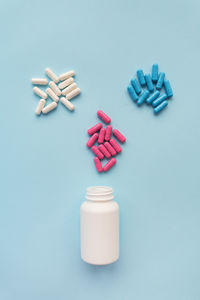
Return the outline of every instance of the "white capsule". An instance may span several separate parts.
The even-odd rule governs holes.
[[[59,100],[59,97],[55,94],[51,88],[47,88],[46,91],[46,92],[49,96],[50,97],[56,102],[60,101]]]
[[[44,91],[37,87],[34,87],[33,89],[34,93],[41,97],[41,98],[46,99],[47,99],[47,95]]]
[[[62,95],[66,95],[65,96],[78,87],[77,86],[77,85],[78,84],[74,83],[70,85],[63,90],[62,91]]]
[[[66,80],[60,83],[58,86],[60,89],[64,89],[66,87],[70,85],[74,82],[74,79],[71,77]]]
[[[62,81],[67,79],[75,75],[75,74],[74,70],[71,70],[67,72],[62,74],[59,76],[59,80]]]
[[[32,78],[31,82],[32,80],[32,84],[45,85],[49,84],[48,83],[48,79],[44,78]]]
[[[53,101],[54,102],[52,102],[42,109],[42,113],[45,114],[46,114],[53,110],[57,107],[57,103]]]
[[[36,108],[35,113],[36,115],[40,115],[42,110],[43,109],[46,102],[46,101],[47,100],[41,99],[38,104]]]
[[[74,109],[74,105],[68,100],[64,97],[61,97],[60,101],[65,105],[65,107],[71,111],[75,110]]]
[[[79,94],[80,94],[80,88],[77,88],[75,89],[68,94],[66,95],[66,99],[69,100],[75,97]]]
[[[46,67],[45,72],[49,78],[55,82],[56,83],[58,83],[59,79],[57,75],[51,70],[48,68],[47,69]]]
[[[57,85],[52,81],[50,81],[49,85],[50,87],[57,96],[60,96],[61,94],[61,92]]]

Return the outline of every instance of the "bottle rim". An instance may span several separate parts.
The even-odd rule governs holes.
[[[86,199],[92,201],[109,201],[113,199],[114,198],[113,193],[113,189],[111,187],[105,186],[90,186],[92,187],[88,187],[87,190]]]

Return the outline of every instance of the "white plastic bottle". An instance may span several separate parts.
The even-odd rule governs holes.
[[[104,186],[94,186],[87,189],[86,201],[81,205],[80,214],[81,238],[81,256],[84,261],[90,264],[99,265],[103,265],[112,263],[116,261],[119,257],[119,206],[114,200],[112,188]]]

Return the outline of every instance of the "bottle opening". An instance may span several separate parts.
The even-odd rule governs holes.
[[[113,189],[111,187],[103,186],[92,186],[87,189],[86,199],[92,201],[108,201],[113,199]]]

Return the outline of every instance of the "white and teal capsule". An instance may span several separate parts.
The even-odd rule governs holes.
[[[127,88],[129,94],[133,101],[136,102],[138,99],[139,98],[135,91],[135,90],[132,85],[129,85]]]
[[[150,104],[156,99],[157,99],[160,94],[160,93],[157,89],[155,92],[146,99],[146,103],[149,104]]]
[[[156,86],[156,89],[160,90],[162,88],[165,76],[165,73],[164,72],[160,72]]]
[[[153,82],[157,82],[158,80],[158,64],[153,64],[152,67],[152,80]]]
[[[168,103],[168,101],[166,100],[164,101],[159,105],[153,109],[155,114],[157,114],[161,111],[166,107],[167,107]]]
[[[136,93],[139,94],[141,93],[141,88],[137,80],[135,79],[131,79],[131,83],[133,87],[134,88]]]
[[[143,104],[148,97],[150,92],[147,90],[145,90],[141,95],[138,100],[137,103],[139,106]]]
[[[164,87],[168,98],[172,97],[173,95],[173,93],[169,80],[164,80]]]
[[[146,83],[143,71],[144,70],[140,69],[138,71],[137,69],[137,74],[138,80],[141,86],[144,86]]]
[[[152,81],[151,76],[150,74],[146,74],[145,76],[145,80],[147,85],[148,90],[151,92],[155,91],[154,90],[154,86]]]
[[[155,107],[157,106],[165,100],[167,99],[167,94],[162,94],[159,98],[155,99],[152,103],[152,106]]]

